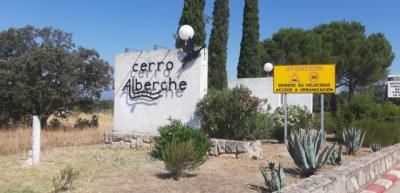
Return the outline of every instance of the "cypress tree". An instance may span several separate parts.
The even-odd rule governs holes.
[[[240,52],[239,61],[237,69],[237,78],[256,77],[260,77],[262,74],[262,68],[260,64],[259,47],[259,27],[258,4],[258,0],[245,0],[245,5],[244,9],[243,22],[242,36]]]
[[[227,50],[228,33],[229,21],[229,0],[215,0],[214,6],[213,17],[213,26],[209,42],[209,55],[208,66],[209,70],[208,75],[208,85],[209,89],[223,89],[227,87],[227,74],[226,70]]]
[[[177,31],[178,31],[180,26],[187,24],[192,26],[194,30],[195,34],[194,35],[194,45],[197,47],[205,46],[206,33],[205,30],[205,22],[203,16],[204,9],[205,5],[205,0],[185,0],[183,9],[181,17],[179,21],[179,25]],[[176,48],[180,48],[184,45],[184,41],[180,40],[179,36],[178,38],[177,36],[175,46]]]

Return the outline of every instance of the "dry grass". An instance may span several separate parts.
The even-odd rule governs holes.
[[[227,158],[211,158],[196,171],[187,173],[180,181],[173,180],[165,169],[163,162],[151,159],[148,153],[141,151],[122,150],[102,149],[103,145],[74,147],[66,147],[49,149],[44,151],[41,156],[41,164],[37,167],[22,167],[27,156],[21,153],[7,156],[0,156],[0,192],[13,193],[29,190],[36,193],[43,192],[51,192],[52,188],[51,179],[64,167],[69,164],[81,171],[81,175],[75,183],[75,189],[67,191],[73,193],[100,193],[114,193],[135,192],[139,193],[168,192],[178,193],[189,192],[260,192],[258,188],[264,185],[258,168],[260,164],[265,165],[270,161],[283,162],[286,169],[291,170],[296,168],[284,144],[263,144],[263,160],[239,160]],[[344,164],[372,151],[364,147],[356,156],[345,156]],[[298,174],[286,173],[286,184],[289,185],[301,179]],[[334,166],[326,165],[321,172],[328,172],[334,169]]]
[[[56,131],[42,130],[41,135],[41,145],[42,149],[45,149],[53,147],[74,146],[85,145],[98,144],[103,142],[104,140],[103,136],[105,131],[111,131],[113,122],[112,121],[112,114],[98,113],[99,119],[99,127],[95,129],[90,128],[82,130],[77,130],[73,129],[73,125],[75,121],[78,117],[90,119],[91,115],[85,114],[73,115],[66,120],[61,120],[62,124],[65,128],[65,130],[61,129]],[[28,151],[31,147],[31,138],[32,132],[31,128],[18,128],[14,130],[4,131],[0,131],[0,155],[6,155],[15,153],[20,152]],[[49,121],[53,118],[51,116],[48,121]]]

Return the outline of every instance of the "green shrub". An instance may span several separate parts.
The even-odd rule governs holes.
[[[363,145],[367,147],[368,147],[373,143],[378,143],[382,145],[383,147],[392,145],[400,142],[400,124],[395,122],[377,120],[373,119],[370,119],[366,118],[366,119],[357,120],[352,123],[351,125],[355,127],[362,128],[364,128],[362,129],[368,133],[365,137]]]
[[[205,145],[209,147],[211,146],[211,142],[207,135],[202,132],[202,131],[198,129],[194,129],[185,124],[184,124],[179,120],[174,119],[170,119],[170,123],[167,125],[160,127],[159,130],[160,137],[157,138],[156,141],[154,149],[152,153],[152,156],[156,158],[161,159],[163,158],[163,153],[167,146],[173,139],[174,138],[178,143],[185,142],[186,142],[192,139],[196,141],[197,142],[201,142]]]
[[[312,128],[313,124],[313,116],[312,114],[305,106],[303,107],[293,105],[289,105],[288,108],[288,132],[290,133],[291,130],[296,129],[302,128],[303,129],[308,129]],[[280,107],[276,108],[272,116],[273,124],[273,129],[272,134],[273,138],[277,139],[282,142],[284,138],[284,109],[283,107]]]
[[[72,189],[73,187],[73,182],[79,177],[80,173],[78,169],[74,169],[71,165],[67,165],[66,167],[61,170],[59,175],[53,178],[52,183],[53,181],[54,193],[56,193]]]
[[[50,128],[55,129],[60,129],[62,126],[62,124],[60,120],[56,118],[52,118],[54,119],[51,119],[49,123],[50,123]]]
[[[83,118],[79,118],[75,121],[74,126],[74,128],[78,129],[89,128],[97,128],[99,124],[98,121],[98,116],[96,115],[92,115],[92,118],[90,120]]]
[[[268,137],[271,126],[271,122],[269,114],[262,111],[269,110],[266,100],[262,100],[257,97],[251,95],[251,92],[248,88],[241,86],[232,89],[218,90],[211,90],[197,105],[197,110],[196,114],[200,117],[202,128],[210,137],[241,140],[248,139],[264,138]]]
[[[187,141],[181,141],[177,139],[179,138],[172,137],[172,140],[166,144],[165,149],[163,149],[162,158],[165,164],[166,169],[171,173],[175,180],[179,180],[184,170],[193,170],[204,163],[207,159],[207,152],[210,146],[208,142],[206,142],[201,138],[194,138]]]
[[[385,146],[395,144],[400,142],[400,106],[397,105],[390,101],[376,102],[373,96],[367,92],[361,92],[352,98],[351,102],[345,102],[339,106],[339,109],[335,118],[336,126],[335,132],[337,139],[343,141],[342,133],[344,128],[349,128],[353,127],[360,128],[367,132],[363,145],[367,147],[373,142],[377,142]]]
[[[170,124],[160,127],[159,131],[160,137],[156,139],[155,148],[152,153],[153,157],[160,159],[164,161],[166,169],[171,172],[172,176],[176,179],[179,179],[182,174],[183,170],[192,170],[196,168],[205,162],[207,158],[207,152],[211,145],[211,142],[207,135],[200,130],[194,129],[183,123],[179,120],[170,119]]]

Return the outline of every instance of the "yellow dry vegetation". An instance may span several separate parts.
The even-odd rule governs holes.
[[[46,149],[52,147],[74,146],[98,144],[102,143],[104,140],[104,131],[111,131],[113,126],[113,118],[111,113],[100,113],[95,115],[99,116],[99,128],[86,128],[82,130],[77,129],[73,129],[73,125],[78,118],[90,119],[92,115],[83,113],[81,114],[73,114],[67,120],[61,119],[60,120],[64,128],[57,130],[41,130],[41,148]],[[19,128],[7,130],[0,130],[0,155],[6,155],[15,153],[28,151],[31,147],[31,138],[32,132],[31,128]],[[49,122],[54,117],[50,117],[47,122]]]

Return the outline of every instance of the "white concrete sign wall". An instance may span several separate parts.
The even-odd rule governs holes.
[[[200,127],[199,119],[194,115],[197,102],[207,93],[207,66],[208,60],[207,50],[203,49],[198,57],[192,61],[183,65],[181,61],[185,54],[180,50],[162,50],[120,53],[116,57],[115,69],[114,128],[113,132],[124,132],[128,133],[156,135],[160,126],[167,124],[169,117],[179,119],[188,124],[195,127]]]
[[[230,80],[228,82],[228,88],[232,88],[239,85],[243,85],[249,88],[252,92],[252,94],[260,98],[269,100],[267,102],[271,107],[273,112],[277,107],[283,106],[283,98],[282,94],[277,94],[273,93],[273,77],[265,77],[263,78],[245,78]],[[288,105],[294,105],[305,106],[311,113],[313,108],[313,94],[288,94],[287,97],[288,101]]]
[[[388,98],[400,98],[400,75],[389,75],[388,78]]]

